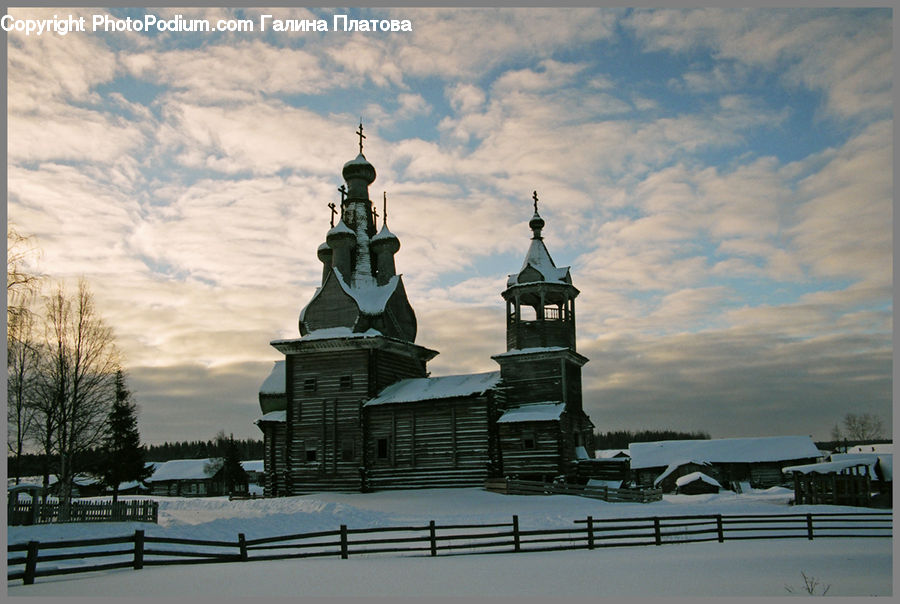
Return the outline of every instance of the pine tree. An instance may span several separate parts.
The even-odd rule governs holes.
[[[226,491],[229,495],[234,493],[238,484],[246,484],[248,479],[246,473],[241,464],[239,449],[232,435],[229,439],[218,438],[219,443],[224,445],[224,453],[222,473],[222,477]],[[224,431],[221,436],[224,437]]]
[[[109,431],[105,441],[102,474],[104,483],[113,489],[113,503],[117,502],[119,484],[123,482],[144,480],[149,473],[145,466],[145,452],[140,444],[140,438],[137,426],[136,406],[131,400],[131,392],[126,388],[124,372],[120,369],[116,373],[115,383],[116,397],[108,418]]]

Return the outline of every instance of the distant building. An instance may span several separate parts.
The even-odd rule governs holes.
[[[816,462],[819,455],[818,449],[808,436],[777,436],[771,437],[664,441],[629,444],[631,477],[640,486],[663,485],[664,490],[674,490],[676,479],[693,472],[699,471],[713,478],[726,488],[741,483],[748,483],[755,488],[765,488],[781,484],[787,481],[781,470],[783,466]]]
[[[202,496],[219,496],[227,494],[223,475],[221,458],[171,460],[159,464],[152,475],[145,481],[150,487],[152,495],[165,496],[195,497]],[[246,493],[248,489],[247,483],[243,482],[236,485],[235,493]]]
[[[593,457],[593,425],[582,409],[581,368],[588,360],[575,351],[575,289],[568,268],[557,268],[540,236],[545,223],[538,212],[535,192],[531,243],[520,271],[511,275],[501,295],[506,305],[506,351],[492,357],[499,366],[499,371],[431,378],[426,363],[439,353],[416,344],[416,318],[394,261],[401,242],[387,227],[387,206],[383,206],[381,228],[367,190],[377,173],[362,153],[362,131],[360,127],[360,154],[344,165],[340,205],[332,203],[332,226],[316,253],[322,264],[321,283],[299,315],[300,338],[271,342],[286,358],[276,363],[258,393],[262,415],[256,422],[264,436],[265,494],[272,496],[323,490],[346,490],[479,485],[489,476],[552,477],[573,472],[579,458]]]

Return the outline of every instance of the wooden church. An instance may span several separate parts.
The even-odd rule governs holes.
[[[343,165],[340,209],[332,202],[332,225],[317,253],[322,265],[321,283],[299,315],[299,338],[271,341],[271,345],[284,354],[260,388],[259,401],[263,415],[256,423],[264,435],[265,495],[278,496],[325,490],[357,491],[374,489],[473,486],[498,476],[543,479],[572,474],[578,460],[593,457],[593,425],[582,409],[581,368],[588,360],[575,351],[575,288],[568,268],[556,267],[541,237],[545,223],[538,213],[536,193],[530,227],[533,235],[521,270],[510,276],[502,295],[506,305],[506,351],[492,357],[500,367],[496,372],[430,378],[426,364],[439,353],[416,344],[417,320],[394,262],[401,243],[388,228],[386,210],[378,230],[368,187],[376,178],[375,168],[364,158],[360,125],[359,156]]]

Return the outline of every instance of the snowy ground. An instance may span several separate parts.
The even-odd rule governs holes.
[[[688,544],[540,553],[423,557],[391,555],[352,556],[347,560],[331,558],[152,568],[41,578],[31,587],[9,582],[8,595],[124,596],[138,593],[155,596],[200,595],[472,596],[502,595],[641,596],[787,596],[786,586],[804,594],[801,572],[831,586],[828,595],[892,595],[892,539],[799,539],[785,540]],[[148,535],[234,541],[240,531],[249,539],[293,533],[335,529],[342,523],[351,528],[399,525],[505,522],[517,513],[521,528],[572,528],[574,519],[693,514],[726,514],[861,511],[857,508],[826,506],[787,506],[791,493],[781,488],[738,495],[668,496],[661,502],[650,504],[613,504],[572,496],[504,496],[475,488],[341,494],[337,493],[229,502],[226,498],[160,498],[159,525],[139,523],[91,523],[8,528],[8,543],[126,535],[141,527]]]

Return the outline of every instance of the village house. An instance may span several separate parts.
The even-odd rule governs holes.
[[[529,224],[532,236],[522,267],[510,276],[501,295],[505,303],[506,347],[491,358],[500,366],[496,371],[466,375],[431,377],[426,364],[439,353],[416,343],[417,321],[394,261],[401,241],[388,229],[386,195],[379,226],[368,189],[377,174],[363,154],[363,126],[359,126],[359,155],[344,165],[340,202],[331,204],[331,227],[316,254],[322,265],[321,283],[299,314],[299,338],[274,340],[270,344],[283,354],[259,390],[260,417],[256,422],[264,437],[265,494],[269,496],[294,494],[319,490],[354,490],[481,485],[487,477],[510,476],[544,479],[574,473],[577,459],[593,457],[593,425],[582,409],[581,367],[589,360],[575,350],[575,288],[568,268],[555,266],[541,236],[545,223],[539,213],[537,192],[532,196],[534,211]]]
[[[631,478],[638,486],[657,486],[667,492],[673,492],[680,477],[696,472],[700,472],[716,481],[724,488],[740,490],[746,487],[763,488],[784,484],[790,480],[782,474],[782,467],[790,465],[817,462],[820,452],[809,436],[775,436],[769,437],[699,440],[684,440],[632,443],[629,447]]]
[[[178,496],[182,497],[217,496],[228,494],[223,476],[222,462],[221,458],[171,460],[158,464],[153,473],[145,482],[150,486],[151,494],[157,496]],[[246,481],[235,484],[235,492],[246,494],[248,489]]]

